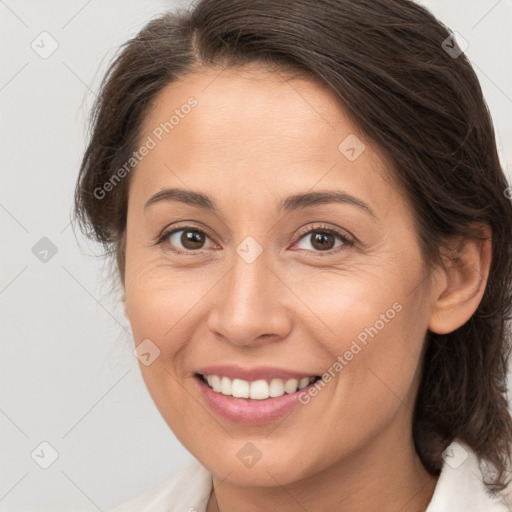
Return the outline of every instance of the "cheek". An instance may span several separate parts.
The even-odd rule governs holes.
[[[197,363],[197,356],[202,354],[201,342],[194,349],[191,340],[204,338],[200,331],[204,332],[205,326],[204,308],[208,299],[208,294],[217,282],[216,275],[211,270],[199,269],[184,271],[176,271],[160,261],[138,258],[134,258],[135,263],[128,258],[127,266],[126,307],[136,346],[147,338],[158,347],[159,353],[158,358],[149,366],[140,365],[141,372],[149,392],[158,408],[173,430],[180,431],[187,422],[187,418],[177,419],[174,411],[185,411],[190,405],[190,397],[184,390],[193,365]]]
[[[400,311],[396,313],[392,319],[386,315],[367,327],[361,332],[356,340],[362,339],[364,343],[360,343],[362,356],[360,370],[364,373],[358,377],[364,376],[364,382],[360,379],[354,379],[354,383],[359,382],[362,390],[365,382],[367,387],[367,401],[374,401],[376,408],[379,403],[394,403],[400,407],[400,402],[412,410],[413,400],[414,383],[417,375],[426,328],[426,320],[422,318],[422,314],[413,302],[401,300],[400,305]],[[388,312],[395,311],[389,308]]]
[[[399,289],[379,297],[388,305],[384,308],[380,307],[380,301],[374,297],[375,303],[368,299],[365,306],[359,308],[352,321],[347,322],[346,335],[333,353],[338,355],[333,369],[338,371],[334,380],[333,393],[335,410],[342,411],[349,419],[348,423],[362,426],[358,434],[342,425],[337,428],[339,436],[356,435],[354,442],[363,435],[370,436],[382,430],[391,423],[398,413],[409,416],[414,408],[415,394],[419,376],[421,352],[428,323],[424,298],[421,293],[404,295]]]
[[[179,326],[179,322],[197,306],[212,286],[211,277],[212,272],[207,269],[189,269],[177,270],[173,268],[159,257],[149,257],[141,252],[135,252],[131,255],[127,251],[126,278],[125,292],[127,313],[137,342],[140,336],[162,340],[167,337],[169,341],[180,339],[173,334],[175,328]]]
[[[169,426],[179,438],[187,432],[194,430],[193,417],[181,414],[190,406],[190,397],[183,389],[184,370],[189,366],[185,356],[191,333],[185,331],[189,318],[198,299],[196,291],[185,285],[182,276],[177,275],[172,281],[164,276],[150,265],[144,271],[140,265],[136,276],[133,268],[128,270],[127,275],[126,298],[127,312],[136,345],[148,339],[158,347],[158,357],[149,365],[140,364],[141,373],[147,388],[156,406]]]
[[[421,353],[428,324],[428,312],[427,291],[423,283],[423,271],[420,258],[417,265],[380,267],[379,272],[368,270],[360,273],[360,279],[336,279],[326,280],[329,285],[323,288],[324,297],[316,291],[316,298],[325,307],[316,309],[318,315],[333,332],[322,341],[331,361],[325,366],[334,376],[327,385],[333,401],[333,411],[342,411],[352,425],[365,425],[358,435],[363,435],[363,429],[369,435],[376,429],[381,429],[390,422],[400,408],[411,411],[414,406],[414,397]],[[334,425],[340,436],[353,435],[347,424],[336,422],[336,412],[329,424]]]

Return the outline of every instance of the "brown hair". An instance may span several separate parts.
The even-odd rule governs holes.
[[[418,239],[427,265],[439,264],[443,240],[453,235],[474,235],[472,225],[482,221],[492,229],[492,263],[484,297],[470,321],[446,336],[428,332],[413,424],[415,447],[423,463],[432,474],[439,474],[443,451],[455,437],[468,444],[486,464],[493,468],[493,477],[485,481],[491,491],[503,489],[508,483],[506,476],[511,454],[512,421],[507,409],[506,377],[511,341],[508,325],[512,304],[512,206],[506,195],[507,183],[498,158],[493,125],[477,78],[465,55],[449,53],[445,42],[450,36],[449,30],[424,8],[408,0],[203,0],[191,9],[167,13],[149,22],[134,38],[125,43],[104,77],[91,119],[91,137],[82,162],[75,195],[75,215],[84,233],[103,243],[108,254],[115,254],[120,277],[124,284],[124,245],[129,175],[103,197],[97,194],[133,154],[142,124],[152,99],[169,83],[204,66],[236,66],[258,61],[282,70],[294,70],[330,87],[362,132],[386,155],[414,211]]]

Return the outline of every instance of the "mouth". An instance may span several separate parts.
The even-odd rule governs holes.
[[[226,376],[211,374],[201,374],[197,373],[196,376],[202,380],[208,387],[216,393],[237,398],[241,398],[253,400],[266,400],[270,398],[277,398],[287,394],[292,394],[297,392],[318,381],[321,377],[317,376],[290,378],[283,379],[279,378],[267,379],[261,379],[250,381],[238,378],[232,379]]]
[[[299,375],[295,377],[277,378],[259,378],[255,380],[249,380],[212,373],[195,373],[194,378],[198,386],[203,399],[208,408],[219,417],[230,422],[246,425],[258,425],[267,424],[281,419],[305,402],[301,401],[301,395],[307,393],[312,386],[321,379],[321,376],[309,376]]]

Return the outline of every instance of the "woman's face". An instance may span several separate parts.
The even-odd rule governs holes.
[[[141,344],[141,370],[148,388],[163,417],[184,446],[214,474],[240,485],[283,485],[317,473],[335,464],[349,463],[368,453],[390,454],[411,443],[411,416],[418,383],[421,350],[429,322],[430,292],[412,220],[411,209],[392,182],[389,168],[369,141],[362,137],[328,90],[303,79],[284,80],[282,75],[253,66],[241,69],[200,71],[166,87],[157,97],[140,135],[141,159],[131,178],[128,209],[125,286],[126,308],[136,344]],[[298,390],[312,379],[324,375],[323,380]],[[198,374],[210,376],[211,388]],[[318,194],[337,194],[334,199]]]

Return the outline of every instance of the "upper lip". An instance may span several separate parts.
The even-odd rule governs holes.
[[[211,375],[224,376],[232,379],[240,379],[248,381],[279,379],[288,379],[295,378],[299,379],[307,377],[316,376],[316,373],[307,373],[299,371],[273,367],[262,367],[244,368],[240,366],[232,365],[218,365],[199,368],[196,372],[203,375]]]

